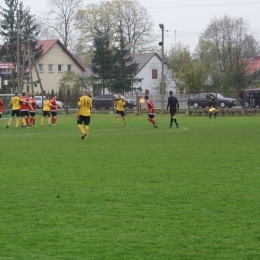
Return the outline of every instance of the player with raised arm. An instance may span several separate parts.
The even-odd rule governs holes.
[[[118,94],[116,99],[114,101],[114,109],[116,109],[116,126],[119,126],[119,114],[120,114],[124,122],[124,126],[126,127],[127,126],[126,123],[124,108],[125,104],[125,100],[121,97],[121,94]]]

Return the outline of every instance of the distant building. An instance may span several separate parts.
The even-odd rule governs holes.
[[[137,83],[134,87],[135,88],[141,88],[143,92],[151,93],[156,94],[160,93],[161,80],[162,62],[161,57],[156,53],[141,53],[137,54],[133,54],[134,60],[135,62],[139,64],[139,70],[136,75],[135,77],[137,78],[141,78],[143,79],[141,83]],[[176,86],[173,80],[171,73],[172,72],[168,69],[167,64],[164,64],[164,68],[165,80],[164,78],[165,86],[165,92],[169,92],[167,91],[171,90],[176,93]]]
[[[86,70],[80,63],[57,38],[53,40],[42,40],[38,41],[38,46],[42,45],[43,52],[42,55],[38,61],[36,61],[36,64],[43,87],[44,91],[47,93],[53,91],[58,93],[59,86],[59,82],[64,72],[69,71],[74,71],[81,75]],[[35,68],[35,65],[32,69],[32,81],[36,81],[38,80]],[[40,88],[39,85],[35,88],[35,92],[41,92]],[[29,69],[25,72],[29,74]]]

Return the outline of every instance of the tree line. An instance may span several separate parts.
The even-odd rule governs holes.
[[[120,0],[105,1],[98,4],[90,4],[83,6],[82,0],[47,0],[49,10],[40,17],[36,17],[30,14],[30,8],[19,9],[18,0],[5,0],[6,6],[0,8],[0,34],[3,40],[0,50],[0,61],[19,62],[22,66],[28,62],[21,57],[17,60],[17,20],[20,16],[21,22],[19,36],[21,41],[21,45],[25,46],[29,44],[36,59],[41,55],[41,49],[36,47],[37,40],[59,38],[63,43],[84,66],[90,68],[93,73],[87,80],[72,72],[65,73],[60,82],[60,91],[67,92],[80,91],[79,85],[91,86],[94,92],[102,92],[106,89],[112,92],[127,92],[133,90],[133,85],[142,80],[134,78],[139,66],[134,61],[131,54],[138,53],[161,51],[153,31],[153,22],[147,10],[136,1]],[[241,18],[234,18],[224,15],[221,19],[213,18],[199,39],[198,44],[193,54],[188,47],[180,43],[175,44],[164,54],[165,62],[168,66],[179,91],[184,92],[208,91],[213,90],[224,91],[235,90],[247,87],[250,81],[247,70],[248,59],[259,55],[259,44],[250,31],[249,25]],[[17,9],[21,12],[18,16]],[[23,55],[27,55],[25,50]]]

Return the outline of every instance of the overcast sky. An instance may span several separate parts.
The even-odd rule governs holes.
[[[260,1],[248,0],[184,0],[180,1],[174,0],[139,0],[139,3],[146,8],[154,23],[154,31],[159,35],[158,42],[161,41],[161,30],[159,27],[160,22],[164,24],[165,32],[165,44],[166,50],[176,43],[180,42],[185,45],[190,46],[190,50],[193,51],[195,46],[198,44],[198,38],[205,30],[213,18],[220,18],[226,15],[235,18],[243,18],[250,26],[253,36],[260,42]],[[39,15],[48,9],[47,6],[47,0],[22,0],[25,7],[30,6],[32,14]],[[84,5],[91,3],[99,3],[99,0],[84,0]],[[0,0],[0,6],[4,5],[4,0]]]

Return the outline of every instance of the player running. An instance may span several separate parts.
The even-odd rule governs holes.
[[[145,96],[145,98],[147,106],[146,108],[148,109],[148,113],[147,120],[151,122],[153,124],[154,128],[158,128],[156,121],[154,119],[155,115],[155,111],[154,104],[149,98],[148,96]]]

